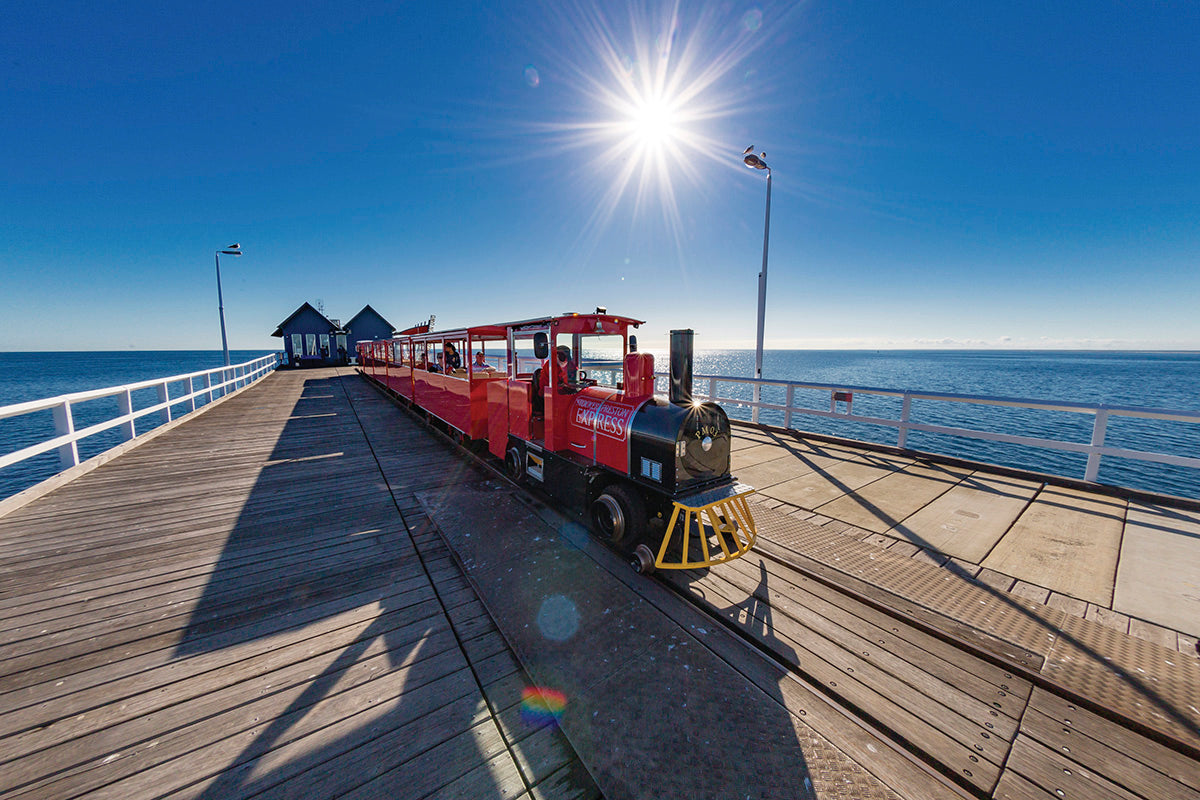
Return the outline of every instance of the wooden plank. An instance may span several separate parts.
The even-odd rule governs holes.
[[[1048,790],[1060,798],[1086,798],[1090,800],[1159,800],[1139,796],[1082,767],[1068,757],[1043,746],[1023,735],[1019,735],[1013,746],[1012,753],[1007,768],[1031,782]]]
[[[1063,800],[1062,796],[1034,784],[1011,770],[1006,770],[1002,775],[998,784],[992,796],[995,800]]]
[[[1059,728],[1042,729],[1042,740],[1051,746],[1062,747],[1074,734],[1088,740],[1074,746],[1079,752],[1081,758],[1097,759],[1093,743],[1101,743],[1105,750],[1109,749],[1138,764],[1145,765],[1186,787],[1187,792],[1200,793],[1200,768],[1195,761],[1175,751],[1162,746],[1110,720],[1083,710],[1067,700],[1037,688],[1031,700],[1031,708],[1053,721]],[[1076,733],[1070,735],[1061,729],[1066,727]],[[1118,769],[1134,768],[1124,763]]]
[[[999,688],[1017,697],[1027,698],[1032,687],[1028,682],[1017,678],[1011,672],[975,658],[960,648],[910,626],[897,624],[895,617],[883,613],[838,592],[831,592],[785,565],[761,558],[756,566],[754,555],[736,561],[719,575],[762,601],[769,601],[772,608],[802,619],[811,614],[817,614],[834,622],[846,631],[887,649],[945,681],[977,696],[994,695]],[[1020,716],[1023,703],[1010,708],[1001,703],[1001,712],[1015,718]]]
[[[503,746],[498,734],[477,740],[473,728],[495,725],[488,719],[480,720],[479,697],[468,672],[463,670],[409,692],[398,693],[395,686],[366,684],[355,690],[326,699],[294,715],[274,719],[255,728],[253,735],[224,738],[153,769],[139,772],[88,795],[94,798],[168,797],[181,798],[254,796],[259,797],[339,797],[393,766],[402,764],[450,739],[465,737],[477,749],[463,748],[477,759],[495,755]]]
[[[465,774],[438,788],[434,796],[439,800],[477,800],[484,797],[494,797],[500,799],[514,798],[518,800],[530,797],[517,767],[509,753],[501,753]],[[384,794],[389,800],[393,795],[387,790],[383,790]]]
[[[525,784],[509,770],[493,766],[493,760],[511,763],[511,756],[500,752],[504,743],[490,720],[404,763],[403,768],[393,769],[345,795],[345,800],[406,800],[427,797],[455,796],[467,798],[505,798],[522,796]],[[482,756],[488,767],[483,771],[473,769]],[[462,777],[466,783],[450,789],[454,782]]]
[[[532,787],[530,795],[533,800],[601,800],[602,795],[581,761],[575,759]]]
[[[1054,752],[1069,754],[1072,761],[1113,783],[1136,791],[1141,796],[1154,800],[1168,797],[1177,800],[1200,800],[1200,792],[1170,777],[1155,766],[1161,763],[1168,769],[1176,754],[1164,752],[1165,748],[1148,741],[1134,742],[1135,750],[1150,763],[1145,763],[1130,755],[1088,735],[1087,717],[1092,716],[1085,713],[1072,714],[1072,725],[1067,725],[1031,707],[1021,724],[1021,733],[1030,737]],[[1192,763],[1191,773],[1200,772],[1200,766]]]
[[[816,467],[812,460],[799,458],[789,454],[785,454],[780,457],[765,461],[746,467],[737,467],[732,470],[738,481],[754,487],[761,491],[780,483],[813,471]],[[836,463],[835,459],[821,458],[822,466],[828,466]]]
[[[147,769],[152,769],[219,740],[253,730],[260,720],[273,720],[275,725],[300,716],[318,701],[377,680],[391,681],[403,693],[463,670],[464,664],[448,629],[429,635],[426,626],[401,622],[401,627],[383,630],[369,641],[356,643],[292,663],[275,670],[87,734],[22,758],[0,783],[7,790],[23,789],[43,796],[65,798],[87,793]],[[121,756],[95,768],[116,750]],[[345,656],[352,651],[353,661]]]
[[[928,691],[937,694],[916,670],[898,660],[886,660],[887,669],[877,664],[879,653],[864,658],[848,647],[844,649],[825,637],[831,632],[827,626],[809,627],[776,613],[766,634],[758,637],[762,643],[799,668],[812,680],[832,689],[835,694],[916,745],[942,763],[972,772],[972,782],[984,789],[993,787],[1008,751],[1007,741],[950,707],[914,688],[911,683],[923,684]],[[707,580],[703,585],[711,603],[716,590]],[[964,705],[970,704],[971,698],[959,695]],[[756,615],[766,612],[755,609]]]
[[[1131,504],[1122,541],[1112,608],[1116,611],[1154,621],[1171,629],[1193,635],[1200,635],[1200,560],[1197,556],[1197,544],[1200,540],[1200,513],[1143,504]]]
[[[152,608],[170,607],[177,613],[190,610],[202,597],[211,602],[220,597],[241,595],[259,596],[274,583],[294,584],[297,574],[313,577],[379,563],[387,557],[385,551],[369,540],[350,540],[340,544],[316,549],[307,554],[292,546],[272,560],[258,559],[233,563],[221,558],[219,573],[220,585],[212,586],[213,567],[145,582],[129,582],[85,594],[76,592],[61,598],[55,606],[44,603],[23,605],[0,618],[0,626],[10,647],[20,642],[27,634],[41,638],[58,631],[86,629],[87,623],[127,615]],[[6,656],[14,655],[19,651],[6,647]]]
[[[885,475],[880,479],[865,485],[853,494],[840,497],[817,507],[818,513],[862,528],[880,533],[891,531],[912,514],[951,489],[967,474],[968,470],[921,464],[909,464],[900,471]],[[917,540],[919,545],[924,546],[923,540]],[[904,537],[902,532],[892,535]]]
[[[219,686],[223,680],[219,669],[237,664],[239,673],[250,669],[269,670],[286,661],[286,646],[320,638],[325,633],[342,628],[367,629],[380,610],[375,602],[388,603],[387,592],[373,590],[356,595],[350,595],[299,609],[281,619],[225,630],[208,638],[203,649],[188,659],[173,659],[170,651],[148,653],[96,668],[59,681],[40,684],[3,695],[7,711],[0,718],[0,758],[7,758],[11,749],[25,746],[14,734],[26,731],[51,740],[70,734],[83,711],[92,712],[87,719],[94,720],[99,709],[122,717],[148,710],[138,702],[117,703],[141,696],[150,689],[163,688],[149,699],[152,703],[177,702],[187,697],[186,691],[211,691],[212,683],[186,681],[188,677],[212,673],[209,677]],[[435,611],[429,604],[431,593],[422,590],[421,594],[409,595],[397,612],[424,615]]]
[[[1058,592],[1110,608],[1125,512],[1125,501],[1074,489],[1045,487],[983,562],[982,566]]]
[[[239,593],[207,602],[203,596],[197,604],[166,615],[153,608],[126,618],[100,619],[82,629],[72,629],[45,637],[26,640],[27,651],[4,662],[5,674],[0,675],[0,692],[12,692],[114,663],[113,653],[119,650],[121,662],[147,655],[148,662],[156,652],[161,662],[206,649],[202,643],[205,636],[239,630],[248,639],[270,633],[275,619],[308,605],[363,592],[408,593],[394,595],[402,605],[429,596],[428,581],[410,562],[381,562],[375,570],[366,565],[322,575],[315,574],[298,581],[288,579],[264,586],[262,595],[252,585],[243,587]]]
[[[1013,523],[1039,488],[1039,484],[1029,481],[974,473],[923,508],[915,512],[894,529],[893,535],[920,542],[941,552],[977,564],[983,560]]]
[[[860,489],[864,486],[893,473],[904,467],[908,462],[891,461],[867,456],[860,460],[842,461],[778,484],[770,488],[764,495],[810,510],[814,510],[830,501]]]

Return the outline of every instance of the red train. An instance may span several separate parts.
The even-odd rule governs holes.
[[[708,566],[741,556],[752,547],[757,532],[745,497],[754,490],[735,481],[730,474],[730,422],[718,404],[692,400],[692,330],[671,331],[669,396],[655,396],[654,355],[636,352],[636,337],[630,334],[642,321],[608,314],[599,308],[595,314],[572,314],[436,332],[420,326],[389,340],[358,343],[359,370],[397,398],[439,420],[464,439],[484,443],[515,480],[528,480],[563,505],[587,510],[595,530],[626,554],[639,573],[658,568],[688,569]]]

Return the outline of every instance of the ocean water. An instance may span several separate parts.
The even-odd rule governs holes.
[[[64,394],[98,389],[221,367],[224,359],[221,351],[124,351],[120,352],[42,352],[0,353],[0,407]],[[47,410],[0,420],[0,454],[6,454],[54,437],[53,413]],[[59,471],[59,458],[55,450],[0,469],[0,500],[50,477]],[[76,430],[119,416],[116,397],[71,405]],[[111,429],[78,442],[81,462],[118,444],[123,440],[118,429]],[[131,393],[135,411],[158,404],[156,388],[148,388]],[[137,433],[144,433],[162,424],[160,414],[152,413],[137,420]],[[230,351],[231,364],[241,364],[266,354],[270,351]],[[182,382],[170,385],[171,397],[185,395]],[[182,404],[172,408],[172,414],[178,417],[188,409]]]
[[[823,384],[1177,410],[1200,410],[1200,352],[1050,351],[769,351],[764,353],[763,377]],[[917,400],[912,403],[911,418],[915,422],[1089,444],[1095,415]],[[909,448],[1081,479],[1087,462],[1084,454],[911,431],[907,444]],[[1109,419],[1105,445],[1191,457],[1200,456],[1200,424],[1115,417]],[[1104,456],[1097,479],[1103,483],[1200,499],[1200,470]],[[794,414],[791,426],[818,433],[894,445],[898,432],[893,428]],[[752,376],[754,351],[729,350],[697,352],[694,365],[695,375]],[[899,419],[902,399],[854,393],[854,415]],[[828,412],[830,392],[796,390],[793,405]],[[750,388],[718,383],[718,397],[750,399]],[[763,388],[762,401],[784,405],[786,396],[783,388]],[[783,425],[783,413],[763,411],[759,422]],[[726,403],[731,417],[750,420],[750,409]],[[697,383],[697,391],[707,393],[707,383]]]
[[[995,351],[766,351],[763,377],[823,384],[1200,411],[1200,353]],[[220,351],[157,352],[0,353],[0,406],[72,392],[105,387],[221,366]],[[918,401],[912,405],[912,421],[1087,443],[1091,439],[1093,415]],[[913,432],[907,443],[912,448],[1082,479],[1084,455],[1032,447]],[[1111,418],[1105,443],[1118,447],[1200,457],[1200,424]],[[1101,463],[1100,482],[1200,499],[1200,470],[1106,457]],[[815,432],[895,445],[895,429],[795,414],[792,427]],[[0,453],[8,453],[53,435],[50,411],[0,421]],[[753,374],[754,352],[749,350],[713,350],[696,352],[694,374],[748,377]],[[0,471],[0,497],[8,496],[54,474],[58,468],[57,454],[51,452]],[[898,419],[901,400],[854,393],[854,414]],[[116,401],[112,398],[76,407],[76,428],[116,416]],[[80,442],[81,458],[87,458],[121,441],[116,430]],[[797,390],[794,405],[828,411],[829,392]],[[750,388],[729,383],[717,385],[721,397],[750,400]],[[158,402],[153,388],[134,394],[135,409]],[[751,410],[734,402],[725,404],[731,417],[749,420]],[[766,388],[762,400],[783,405],[784,389]],[[267,353],[261,351],[235,351],[230,358],[237,364]],[[139,433],[159,424],[157,414],[139,420]],[[782,425],[783,413],[766,411],[760,421]],[[660,370],[668,364],[663,354],[655,354]],[[707,392],[707,384],[698,382],[697,392]]]

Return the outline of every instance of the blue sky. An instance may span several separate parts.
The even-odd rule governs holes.
[[[399,327],[435,314],[441,328],[603,306],[647,321],[648,344],[674,326],[695,328],[698,347],[753,347],[766,180],[739,162],[745,145],[765,151],[773,170],[767,347],[1029,347],[1200,348],[1200,83],[1196,68],[1200,6],[1193,2],[869,2],[636,4],[563,2],[101,4],[12,0],[0,30],[0,286],[0,350],[219,348],[213,251],[238,241],[247,255],[221,261],[231,348],[276,348],[269,334],[301,301],[322,302],[330,316],[346,319],[368,301]]]

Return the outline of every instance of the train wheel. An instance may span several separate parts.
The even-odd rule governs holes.
[[[640,539],[647,523],[644,503],[635,490],[623,485],[617,484],[609,487],[596,499],[591,508],[593,524],[596,532],[616,546],[633,543]]]
[[[655,559],[653,553],[647,545],[643,544],[639,544],[630,558],[630,565],[636,573],[645,575],[654,571]]]
[[[524,470],[520,452],[518,448],[514,446],[508,449],[505,459],[505,465],[507,473],[514,482],[518,482],[524,477]]]

